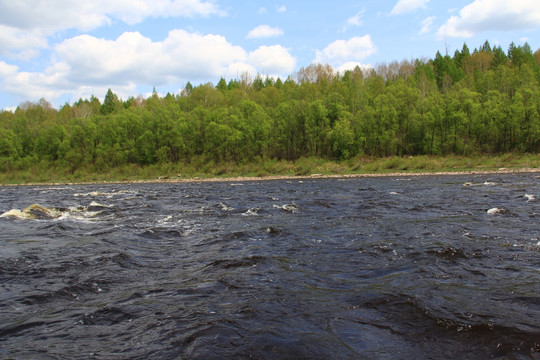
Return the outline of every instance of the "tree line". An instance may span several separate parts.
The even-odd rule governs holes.
[[[45,100],[23,103],[14,111],[0,112],[0,171],[24,170],[36,165],[68,169],[73,172],[80,168],[101,171],[128,164],[189,163],[193,161],[204,161],[245,163],[256,160],[279,159],[294,161],[302,157],[317,157],[340,160],[358,156],[384,157],[388,156],[491,154],[512,152],[540,153],[540,49],[533,53],[528,43],[517,47],[513,42],[506,52],[486,42],[471,52],[466,44],[452,56],[438,52],[434,58],[380,64],[370,70],[360,68],[337,74],[330,65],[312,64],[285,79],[244,75],[239,79],[226,80],[194,86],[188,82],[182,92],[161,97],[155,91],[148,99],[140,96],[122,100],[109,89],[102,104],[95,96],[55,109]]]

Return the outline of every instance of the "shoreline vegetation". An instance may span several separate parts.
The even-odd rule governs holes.
[[[35,169],[31,172],[16,172],[0,174],[0,187],[13,186],[93,185],[144,183],[185,183],[208,182],[228,182],[288,180],[358,178],[405,176],[470,175],[524,173],[540,173],[540,156],[531,155],[506,154],[498,156],[466,157],[451,156],[441,157],[428,156],[375,158],[361,158],[338,162],[314,158],[303,158],[293,162],[287,161],[268,161],[255,164],[247,163],[242,165],[230,163],[215,165],[197,169],[190,165],[170,164],[143,167],[135,166],[113,169],[105,173],[86,173],[82,171],[74,173],[54,173],[54,169]]]
[[[340,73],[329,65],[311,64],[285,79],[242,74],[240,78],[193,86],[188,82],[180,93],[161,95],[155,90],[147,99],[141,95],[122,100],[109,88],[102,102],[94,96],[56,109],[46,100],[21,103],[14,112],[0,110],[0,184],[94,183],[152,181],[204,181],[243,178],[265,179],[277,177],[344,176],[366,176],[396,174],[500,171],[504,169],[535,169],[540,167],[540,48],[534,52],[528,42],[520,46],[512,43],[506,52],[499,46],[492,47],[488,41],[471,52],[466,44],[452,56],[438,52],[433,59],[405,60],[363,69],[359,67]]]

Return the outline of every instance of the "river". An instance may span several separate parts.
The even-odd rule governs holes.
[[[408,359],[483,358],[540,359],[540,199],[540,180],[536,174],[518,174],[322,179],[196,183],[0,187],[0,359]]]

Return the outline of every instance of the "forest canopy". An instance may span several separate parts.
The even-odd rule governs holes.
[[[311,64],[285,79],[242,76],[228,81],[223,78],[215,85],[210,83],[193,86],[189,81],[181,93],[160,97],[156,91],[148,98],[140,96],[122,100],[109,88],[102,104],[95,96],[55,109],[45,99],[21,104],[14,112],[0,112],[0,172],[25,170],[37,165],[67,169],[72,172],[81,169],[101,171],[128,164],[148,165],[164,163],[223,162],[247,163],[260,159],[295,160],[304,157],[344,160],[357,156],[456,155],[540,152],[540,50],[534,52],[528,44],[517,46],[513,42],[506,51],[487,42],[471,51],[466,44],[452,56],[438,52],[433,59],[406,60],[377,65],[374,69],[359,69],[337,73],[329,65]]]

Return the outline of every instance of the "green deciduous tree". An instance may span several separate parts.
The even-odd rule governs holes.
[[[540,152],[540,55],[526,43],[520,47],[512,42],[506,54],[501,47],[486,43],[471,53],[466,44],[451,57],[438,52],[433,59],[393,62],[378,65],[377,70],[356,68],[339,75],[330,65],[311,64],[284,80],[246,74],[228,82],[222,77],[216,85],[208,83],[193,87],[189,81],[181,92],[160,97],[156,92],[146,99],[139,95],[122,102],[109,88],[102,105],[96,97],[65,104],[58,112],[45,100],[23,103],[13,112],[0,112],[0,171],[23,170],[36,166],[49,166],[70,171],[105,171],[124,165],[146,165],[177,163],[216,164],[229,161],[241,163],[271,159],[297,160],[304,157],[345,160],[358,155],[376,157],[430,154],[434,155],[515,152]]]

